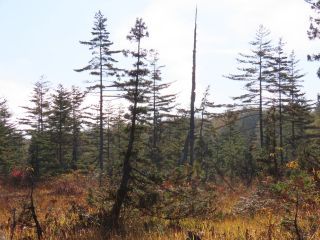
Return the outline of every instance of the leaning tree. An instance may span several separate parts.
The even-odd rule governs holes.
[[[134,61],[132,70],[127,70],[128,80],[116,81],[115,85],[124,93],[123,97],[130,102],[129,112],[130,110],[130,121],[129,138],[126,152],[124,157],[122,171],[122,176],[120,184],[116,193],[116,198],[110,213],[106,213],[103,219],[104,225],[103,230],[110,228],[112,229],[117,228],[121,210],[125,199],[128,195],[130,181],[132,177],[132,165],[134,146],[136,139],[136,132],[139,119],[142,119],[142,115],[147,112],[147,97],[150,90],[151,81],[145,78],[149,72],[144,61],[147,55],[147,51],[141,47],[141,43],[144,38],[149,36],[146,25],[141,18],[137,18],[134,26],[130,31],[127,37],[128,40],[136,44],[136,50],[128,51],[128,55],[131,55]]]

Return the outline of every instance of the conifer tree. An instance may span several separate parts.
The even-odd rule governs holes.
[[[261,25],[258,30],[255,37],[254,41],[250,42],[252,49],[250,50],[251,54],[240,54],[240,56],[237,60],[239,64],[239,73],[226,76],[228,78],[232,80],[241,81],[245,82],[245,88],[248,92],[240,96],[234,98],[234,100],[241,100],[244,106],[250,106],[257,107],[259,114],[259,128],[260,148],[263,148],[264,144],[263,123],[263,112],[264,98],[263,94],[269,73],[269,63],[270,56],[272,49],[271,44],[271,40],[269,38],[270,33],[265,27]]]
[[[152,138],[151,157],[154,163],[159,164],[161,159],[159,146],[158,146],[161,136],[161,131],[162,119],[173,116],[170,113],[175,106],[176,94],[170,94],[163,92],[170,87],[171,83],[162,83],[161,70],[163,66],[159,66],[159,54],[155,50],[151,50],[150,53],[152,59],[150,60],[151,69],[150,74],[151,72],[152,84],[151,97],[152,101],[149,105],[149,108],[152,112]]]
[[[132,157],[136,135],[137,123],[144,113],[146,113],[146,104],[147,96],[150,90],[150,86],[151,82],[144,78],[150,73],[144,62],[148,52],[141,47],[142,40],[149,35],[146,24],[144,22],[141,18],[137,18],[134,26],[130,31],[127,37],[128,40],[136,44],[137,51],[129,51],[129,54],[134,58],[134,69],[127,71],[129,78],[129,80],[121,82],[115,82],[115,84],[120,90],[124,91],[124,98],[128,100],[131,104],[129,108],[130,112],[130,118],[131,122],[129,132],[129,139],[126,152],[123,161],[122,176],[119,188],[118,188],[115,201],[111,210],[110,216],[104,216],[104,222],[109,225],[103,227],[112,229],[117,228],[121,209],[129,191],[129,187],[132,171]]]
[[[276,99],[272,99],[270,108],[267,110],[265,119],[266,125],[265,129],[266,141],[266,148],[268,155],[266,161],[268,169],[269,167],[269,171],[277,180],[279,176],[279,169],[277,145],[277,117],[276,119],[277,104]]]
[[[115,122],[114,127],[116,132],[115,137],[115,143],[117,151],[117,157],[118,165],[122,165],[120,164],[123,158],[123,151],[124,153],[123,146],[123,142],[125,138],[124,134],[126,127],[124,116],[124,111],[122,106],[120,105],[118,108],[118,110],[114,120],[115,120]]]
[[[226,126],[222,129],[221,138],[222,144],[221,149],[223,156],[224,166],[229,173],[228,174],[232,182],[235,178],[235,177],[240,175],[242,167],[243,167],[244,163],[245,151],[244,140],[243,140],[239,130],[237,129],[236,122],[239,116],[238,116],[237,112],[227,111],[223,116],[225,120]]]
[[[52,104],[50,109],[49,124],[51,139],[55,146],[56,159],[60,165],[60,167],[65,171],[68,167],[68,162],[65,158],[67,153],[68,148],[70,149],[71,136],[72,128],[73,128],[71,119],[72,117],[72,110],[71,93],[60,84],[56,90],[56,91],[52,96]]]
[[[13,124],[11,121],[11,114],[9,111],[6,99],[0,98],[0,173],[7,175],[11,167],[18,163],[17,160],[19,147],[22,145],[18,142],[21,142],[22,136],[17,134]],[[21,161],[23,159],[18,159]]]
[[[78,87],[72,86],[71,93],[70,91],[71,111],[71,116],[70,118],[72,130],[71,129],[72,139],[72,157],[71,166],[73,169],[77,169],[77,165],[79,158],[80,137],[81,129],[85,121],[86,116],[84,110],[85,112],[85,109],[82,105],[85,99],[86,93],[81,91]]]
[[[297,137],[302,134],[297,133],[297,128],[302,129],[303,122],[305,122],[305,118],[308,114],[309,108],[306,106],[308,105],[304,100],[304,94],[301,89],[302,78],[305,76],[301,72],[298,68],[298,64],[299,62],[296,58],[294,51],[293,50],[289,57],[288,62],[288,72],[287,79],[288,83],[287,90],[288,99],[287,100],[287,104],[285,107],[285,112],[288,116],[288,120],[290,123],[290,140],[292,152],[292,156],[295,156],[297,145],[296,146]]]
[[[28,134],[31,138],[31,141],[29,149],[30,158],[30,162],[34,170],[35,176],[39,176],[41,173],[39,168],[43,167],[44,162],[51,158],[50,157],[51,153],[49,147],[48,129],[49,103],[48,95],[49,89],[49,83],[45,81],[43,76],[35,83],[30,101],[31,105],[22,107],[26,110],[26,115],[24,118],[20,119],[20,123],[25,126],[27,136]]]
[[[89,86],[89,90],[95,91],[97,88],[99,92],[99,158],[98,156],[101,175],[103,171],[104,159],[104,124],[103,126],[104,118],[103,108],[104,96],[104,92],[106,89],[105,81],[107,77],[116,75],[118,70],[113,65],[116,61],[113,56],[115,54],[121,52],[121,51],[112,50],[113,41],[112,43],[109,38],[110,33],[106,29],[106,22],[107,20],[100,11],[95,14],[95,20],[94,25],[92,29],[92,33],[93,37],[90,41],[80,41],[81,44],[88,45],[90,50],[92,51],[93,58],[90,60],[88,65],[81,69],[74,70],[80,72],[85,71],[89,71],[91,75],[100,77],[98,81],[94,81],[93,85]]]
[[[210,92],[209,94],[210,88],[208,85],[203,96],[199,110],[201,115],[200,122],[199,139],[200,157],[200,161],[203,166],[205,166],[208,164],[204,162],[205,154],[208,148],[208,146],[206,142],[204,137],[205,123],[210,122],[210,118],[214,117],[212,113],[210,113],[209,108],[211,108],[215,107],[213,102],[210,102],[208,98],[209,98]]]
[[[288,62],[287,57],[284,51],[284,44],[281,38],[276,49],[275,47],[274,53],[269,62],[270,66],[270,70],[269,74],[270,74],[267,87],[270,93],[278,94],[277,99],[279,118],[279,143],[280,159],[282,165],[284,162],[284,157],[283,153],[284,149],[283,130],[284,121],[283,116],[283,98],[287,91],[287,84]]]
[[[304,0],[307,2],[311,4],[311,9],[315,12],[315,16],[311,17],[310,18],[310,24],[308,32],[308,36],[310,40],[315,40],[320,39],[320,2],[317,0]],[[316,54],[312,54],[308,55],[308,60],[311,61],[319,61],[320,59],[320,53],[314,53]],[[317,74],[320,79],[320,69],[319,67]]]
[[[106,116],[104,120],[105,120],[106,132],[105,131],[106,137],[106,161],[107,165],[108,173],[109,178],[111,179],[113,172],[115,156],[113,155],[114,143],[113,145],[114,140],[113,133],[113,128],[115,128],[114,123],[115,117],[116,119],[114,112],[115,109],[113,107],[109,102],[108,104],[105,113]]]

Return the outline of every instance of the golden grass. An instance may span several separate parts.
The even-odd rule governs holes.
[[[248,197],[256,191],[255,188],[247,189],[243,187],[238,187],[236,192],[231,192],[221,187],[217,187],[218,198],[217,199],[217,215],[213,217],[203,216],[203,219],[188,219],[173,223],[168,221],[158,220],[158,225],[148,229],[144,228],[144,223],[150,221],[150,217],[140,216],[136,213],[131,215],[127,214],[128,218],[123,220],[127,227],[125,235],[118,235],[114,234],[110,239],[121,240],[163,240],[168,239],[185,240],[187,237],[187,231],[192,231],[200,235],[202,239],[223,240],[268,240],[272,239],[276,240],[295,239],[294,233],[289,231],[283,227],[281,223],[286,215],[290,214],[283,211],[275,211],[272,209],[262,209],[254,215],[247,214],[243,215],[234,213],[233,210],[235,205],[239,202],[241,198]],[[58,179],[51,179],[41,183],[37,187],[35,191],[35,204],[37,213],[45,233],[44,239],[52,240],[69,239],[77,240],[94,239],[104,239],[100,237],[98,230],[91,227],[87,228],[77,228],[78,217],[71,210],[73,206],[82,206],[85,212],[92,214],[97,212],[96,207],[92,206],[87,203],[88,192],[89,188],[98,189],[97,183],[93,177],[78,175],[68,175]],[[0,239],[9,239],[10,231],[10,218],[12,214],[12,210],[15,209],[19,212],[28,194],[28,189],[22,188],[16,188],[8,186],[0,186]],[[309,219],[315,216],[320,216],[320,209],[318,205],[311,208],[306,208],[299,213],[299,223],[305,231],[306,239],[315,240],[320,239],[320,233],[319,229],[312,229]],[[21,230],[18,226],[15,231],[15,235],[14,239],[23,239],[23,237],[29,237],[29,239],[36,239],[34,228],[26,227]],[[316,223],[319,226],[319,218]],[[278,205],[273,209],[278,209]]]

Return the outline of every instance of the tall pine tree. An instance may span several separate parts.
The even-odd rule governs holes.
[[[272,52],[271,41],[269,38],[270,32],[265,27],[261,25],[258,30],[254,41],[250,42],[252,49],[250,50],[251,54],[240,54],[240,56],[237,60],[239,64],[239,74],[234,74],[228,75],[227,78],[238,81],[242,81],[245,82],[245,88],[248,92],[233,99],[242,101],[243,106],[253,106],[257,108],[259,112],[259,128],[260,148],[264,147],[263,119],[263,111],[264,97],[263,95],[269,72],[269,66],[268,62],[270,58],[271,50]]]
[[[95,14],[95,20],[94,25],[92,29],[92,33],[93,37],[90,41],[80,41],[81,44],[88,45],[90,50],[92,51],[93,58],[90,60],[88,65],[81,69],[74,70],[80,72],[85,71],[89,71],[91,75],[100,77],[98,81],[94,81],[93,85],[89,86],[89,89],[94,91],[98,89],[99,93],[99,158],[99,165],[101,173],[102,174],[104,167],[104,114],[103,110],[104,96],[104,92],[106,89],[105,81],[108,76],[112,76],[116,75],[118,70],[113,65],[116,61],[113,56],[115,54],[121,52],[121,51],[112,50],[113,41],[112,43],[109,38],[110,33],[106,29],[106,22],[107,20],[100,11]]]

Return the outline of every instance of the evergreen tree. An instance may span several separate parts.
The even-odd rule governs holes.
[[[30,163],[34,170],[35,176],[39,176],[41,173],[39,168],[44,167],[44,161],[50,160],[51,153],[49,149],[50,143],[48,136],[48,126],[49,106],[48,93],[49,91],[48,82],[44,80],[44,77],[42,76],[39,81],[35,83],[30,101],[31,105],[23,107],[26,111],[26,115],[24,118],[20,119],[20,123],[25,126],[27,136],[28,135],[31,137],[29,149],[29,153]]]
[[[152,138],[151,157],[154,163],[159,164],[161,159],[160,152],[159,143],[161,139],[162,127],[162,122],[164,119],[173,116],[169,113],[174,109],[175,105],[176,94],[169,94],[163,93],[170,87],[171,83],[162,83],[161,70],[163,66],[159,66],[159,60],[158,53],[154,50],[150,50],[151,58],[152,58],[150,62],[151,68],[152,86],[151,97],[152,101],[149,105],[149,108],[152,112]]]
[[[284,52],[284,44],[281,38],[276,49],[275,47],[275,52],[271,58],[269,63],[270,65],[270,74],[268,82],[269,83],[267,87],[270,93],[278,94],[277,99],[279,118],[279,143],[280,159],[282,165],[284,163],[284,159],[283,150],[284,152],[283,131],[284,120],[283,117],[283,100],[285,93],[286,95],[288,84],[287,86],[288,63],[288,58]]]
[[[52,142],[55,146],[55,151],[56,159],[63,170],[66,170],[71,160],[67,161],[66,156],[70,148],[71,136],[72,128],[73,128],[71,119],[72,117],[72,108],[71,93],[60,84],[56,90],[56,91],[52,96],[52,104],[50,110],[49,123],[51,139]]]
[[[81,129],[85,121],[86,116],[84,111],[85,109],[82,105],[84,100],[85,100],[86,93],[81,91],[78,87],[72,86],[72,88],[70,93],[71,107],[70,105],[71,114],[71,118],[70,118],[72,129],[71,133],[72,135],[72,159],[71,166],[73,169],[77,169],[77,165],[79,158],[79,153]]]
[[[224,166],[227,171],[229,176],[232,181],[238,176],[241,176],[241,172],[243,167],[245,163],[245,148],[244,141],[240,133],[235,124],[238,119],[238,114],[234,112],[227,111],[224,115],[226,127],[222,129],[221,136],[222,145],[221,148],[223,155]]]
[[[21,150],[23,143],[21,134],[18,133],[14,127],[13,123],[11,121],[11,114],[9,111],[7,104],[7,100],[1,98],[0,101],[0,174],[4,174],[6,175],[9,173],[10,169],[14,167],[19,164],[19,165],[23,164],[23,159],[21,154]]]
[[[115,156],[116,162],[114,162],[115,166],[114,166],[117,170],[122,164],[122,160],[124,156],[125,149],[124,142],[126,138],[127,140],[127,130],[126,123],[124,117],[124,111],[122,106],[120,105],[118,108],[118,110],[116,115],[114,118],[114,132],[115,130],[114,139],[114,143],[117,154],[116,158]]]
[[[317,0],[304,0],[307,2],[311,4],[311,9],[315,11],[316,16],[310,17],[310,24],[308,32],[308,36],[310,40],[315,40],[320,39],[320,16],[319,18],[320,12],[320,2]],[[316,53],[314,54],[308,55],[308,60],[311,61],[319,61],[320,59],[320,53]],[[317,74],[320,79],[320,69],[319,67]]]
[[[199,109],[201,117],[200,118],[200,125],[198,147],[199,148],[200,160],[201,165],[206,169],[208,164],[205,161],[205,157],[208,151],[208,144],[204,136],[204,133],[206,129],[206,122],[208,125],[208,123],[212,125],[212,122],[209,121],[212,120],[213,114],[208,110],[211,108],[215,107],[213,102],[210,102],[208,98],[209,98],[209,96],[210,86],[207,86],[204,95],[202,99],[201,104]]]
[[[267,109],[265,120],[266,124],[265,130],[266,140],[266,144],[267,158],[265,159],[261,159],[261,161],[267,164],[268,169],[269,173],[275,177],[277,180],[279,177],[279,164],[278,160],[277,141],[277,119],[276,115],[277,109],[276,103],[277,105],[276,99],[273,99],[272,104],[268,110]]]
[[[269,39],[270,32],[263,26],[261,25],[258,30],[254,41],[250,42],[250,44],[252,47],[251,54],[240,54],[240,56],[237,60],[239,64],[239,74],[232,74],[226,77],[232,80],[241,81],[246,82],[245,87],[248,93],[234,98],[234,100],[241,100],[244,106],[254,106],[258,108],[259,112],[259,128],[260,148],[263,148],[264,144],[263,123],[263,108],[264,100],[263,93],[269,74],[269,62],[271,51],[272,51],[271,42]]]
[[[95,19],[94,26],[92,32],[93,38],[89,41],[80,41],[81,44],[88,45],[90,50],[92,51],[93,58],[89,62],[87,66],[81,69],[76,70],[74,71],[80,72],[85,71],[89,71],[91,75],[95,76],[99,76],[99,80],[89,87],[90,90],[99,90],[99,159],[99,165],[101,173],[103,172],[103,168],[104,158],[103,154],[104,152],[104,128],[103,124],[104,120],[103,106],[104,98],[104,92],[106,88],[105,81],[108,76],[112,76],[116,75],[118,70],[113,65],[116,61],[113,57],[113,55],[121,51],[115,51],[111,49],[113,42],[110,41],[109,37],[110,33],[106,29],[106,22],[107,20],[100,11],[95,14]]]
[[[108,175],[110,179],[113,175],[113,171],[115,166],[114,161],[116,157],[113,153],[115,148],[114,143],[115,138],[114,138],[113,134],[115,126],[115,121],[116,115],[115,117],[114,110],[115,110],[111,104],[109,103],[107,106],[105,117],[106,135],[106,160],[108,172]]]
[[[128,100],[131,104],[129,109],[130,113],[131,123],[129,133],[129,139],[126,152],[124,157],[121,182],[116,194],[116,198],[112,208],[110,216],[105,216],[105,220],[111,229],[118,227],[118,222],[122,206],[129,190],[129,183],[131,178],[132,166],[132,157],[134,145],[136,139],[137,121],[143,119],[142,114],[146,113],[146,98],[149,91],[151,82],[145,79],[149,72],[144,61],[148,52],[141,47],[141,43],[144,38],[149,36],[146,25],[141,18],[137,18],[134,26],[127,37],[128,40],[137,44],[137,50],[128,52],[135,60],[134,65],[134,69],[128,71],[129,81],[117,82],[115,84],[120,90],[124,91],[124,98]]]
[[[308,103],[304,99],[304,94],[301,89],[302,78],[305,76],[301,73],[297,66],[299,62],[296,58],[293,50],[289,57],[288,62],[288,73],[287,78],[288,83],[287,90],[288,99],[287,100],[287,104],[284,110],[288,117],[288,121],[290,122],[290,139],[289,141],[291,145],[291,156],[295,157],[296,155],[297,142],[297,138],[301,137],[303,127],[306,123],[306,119],[305,117],[309,115],[309,107],[307,107]]]
[[[103,180],[102,179],[102,173],[100,168],[99,155],[99,150],[100,148],[99,143],[100,131],[99,133],[100,127],[100,122],[99,111],[100,113],[99,105],[92,105],[88,108],[90,108],[89,112],[90,112],[85,119],[85,123],[86,127],[84,131],[83,146],[84,155],[83,157],[90,161],[83,162],[85,168],[94,169],[99,169],[99,181]]]

